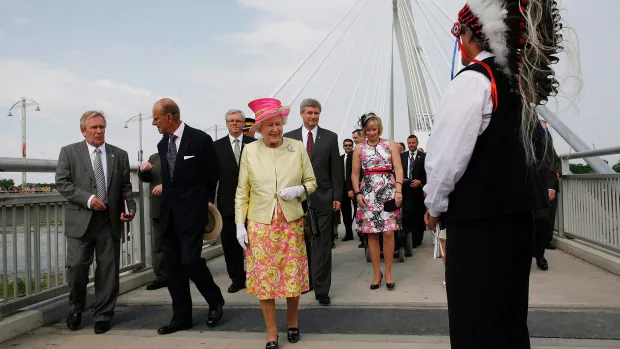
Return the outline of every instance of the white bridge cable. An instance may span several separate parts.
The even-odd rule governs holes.
[[[325,62],[329,57],[333,51],[338,45],[342,39],[346,34],[354,23],[356,22],[368,3],[368,0],[364,5],[358,12],[353,19],[345,29],[337,40],[319,63],[311,74],[306,81],[291,99],[290,105],[292,105],[294,102],[313,78],[318,71]]]
[[[381,77],[382,75],[382,80],[380,84],[381,90],[377,97],[377,106],[376,108],[380,116],[385,117],[385,96],[389,94],[390,84],[389,85],[390,79],[389,70],[390,64],[391,52],[390,52],[392,48],[391,44],[387,45],[386,56],[385,62],[382,70]]]
[[[366,67],[366,63],[371,49],[373,45],[376,35],[377,31],[376,26],[374,32],[364,59],[363,66],[358,75],[358,79],[351,98],[350,103],[347,110],[345,118],[343,121],[339,134],[339,138],[342,138],[342,136],[345,126],[350,114],[351,108],[353,104],[355,95],[356,95],[359,85],[361,79],[363,75],[364,68]]]
[[[450,60],[449,62],[447,51],[446,53],[445,51],[445,47],[442,46],[440,42],[437,41],[437,39],[438,35],[434,29],[427,24],[428,19],[427,17],[427,21],[422,21],[423,24],[426,29],[429,33],[435,45],[438,49],[444,60],[449,70],[451,66]]]
[[[409,79],[413,95],[413,100],[410,102],[415,105],[408,105],[408,119],[411,120],[411,112],[418,109],[419,105],[417,99],[415,95],[415,88],[413,85],[413,77],[411,73],[412,69],[411,59],[410,54],[410,48],[408,38],[406,34],[407,28],[405,27],[403,19],[405,15],[402,12],[402,3],[400,0],[396,3],[399,9],[398,12],[401,29],[403,47],[402,48],[405,54],[405,64],[407,67],[407,72],[403,71],[404,75],[406,73]],[[417,125],[409,125],[412,126],[416,129],[418,128]],[[417,119],[414,114],[415,123],[417,124]]]
[[[454,37],[449,28],[453,28],[452,27],[454,23],[450,23],[448,26],[444,27],[439,19],[426,3],[422,0],[412,0],[415,1],[420,6],[422,11],[421,12],[426,16],[426,11],[431,14],[434,19],[435,19],[435,23],[440,26],[445,33],[447,33],[449,39],[454,40]],[[422,6],[423,7],[427,10],[422,10]]]
[[[372,66],[372,69],[370,75],[368,79],[368,84],[364,98],[364,103],[363,101],[362,109],[360,115],[366,113],[367,109],[366,108],[367,100],[369,91],[372,86],[372,79],[376,68],[377,62],[376,60],[378,55],[382,50],[385,44],[383,41],[379,50],[375,50],[374,55]],[[362,74],[365,72],[361,71],[360,73]]]
[[[343,72],[354,52],[360,42],[363,35],[366,31],[366,29],[372,27],[368,25],[364,25],[362,30],[358,36],[352,49],[350,50],[348,55],[341,67],[334,81],[327,94],[323,100],[323,109],[328,101]]]
[[[434,81],[432,76],[430,75],[429,68],[427,64],[426,60],[422,60],[423,74],[424,72],[426,81],[430,81],[432,82],[433,90],[429,89],[429,95],[430,101],[432,108],[433,112],[433,114],[436,109],[439,103],[439,99],[441,98],[441,93],[439,89],[438,88],[436,81]]]
[[[408,32],[411,40],[415,45],[413,52],[414,59],[417,68],[414,73],[417,79],[418,86],[420,93],[421,104],[426,108],[420,110],[421,118],[426,123],[426,127],[422,128],[424,130],[429,129],[430,131],[432,124],[432,117],[431,119],[432,111],[429,98],[423,98],[429,96],[427,82],[424,80],[422,68],[422,59],[420,50],[418,46],[419,44],[419,40],[414,40],[413,38],[415,22],[411,14],[411,9],[410,7],[406,9],[406,11],[409,17],[410,21],[406,21],[409,28]],[[405,6],[411,6],[409,1],[405,1]]]
[[[380,59],[378,64],[377,75],[375,83],[373,86],[373,92],[371,96],[372,100],[370,104],[370,108],[380,115],[378,108],[379,106],[379,97],[382,92],[383,83],[385,78],[384,71],[385,62],[387,61],[387,51],[386,47],[390,47],[385,42],[380,53]]]
[[[334,26],[323,39],[305,58],[287,79],[272,93],[271,98],[275,98],[278,94],[301,68],[309,59],[316,51],[327,39],[332,33],[345,19],[362,0],[358,0],[357,2],[352,5],[352,6],[338,22]]]
[[[414,66],[412,54],[413,48],[411,41],[412,40],[407,26],[405,26],[405,14],[402,12],[407,10],[404,8],[402,0],[397,1],[402,5],[398,7],[401,9],[398,11],[399,15],[399,19],[401,24],[401,31],[403,34],[403,42],[404,48],[409,79],[410,79],[413,96],[413,101],[414,105],[408,108],[414,108],[414,110],[409,110],[409,117],[411,117],[411,112],[414,112],[414,117],[415,123],[414,127],[416,130],[420,128],[418,124],[419,124],[419,119],[417,116],[418,111],[422,109],[421,101],[419,99],[420,94],[419,93],[417,84],[415,84],[415,80],[413,75]]]
[[[430,0],[431,4],[432,3],[439,9],[449,22],[450,23],[452,23],[456,21],[456,20],[449,15],[438,3],[437,0]]]

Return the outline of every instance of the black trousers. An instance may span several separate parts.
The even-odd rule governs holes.
[[[224,303],[221,291],[214,281],[206,262],[201,256],[204,230],[186,231],[175,231],[173,218],[171,214],[168,227],[164,236],[164,263],[168,289],[172,298],[173,320],[181,324],[192,324],[192,303],[189,280],[193,281],[199,291],[211,308]]]
[[[221,241],[223,249],[227,272],[233,284],[240,286],[244,286],[246,281],[246,275],[244,267],[244,252],[236,237],[236,225],[234,216],[223,216],[223,228],[221,234]]]
[[[354,217],[352,209],[352,200],[348,197],[347,192],[345,192],[342,199],[341,206],[342,219],[345,229],[345,238],[353,238],[353,234],[352,227]]]
[[[530,348],[529,335],[527,324],[529,285],[534,227],[532,213],[467,221],[451,222],[447,225],[446,268],[446,277],[451,349],[483,349]]]
[[[162,244],[163,238],[163,233],[160,228],[159,223],[159,218],[151,218],[152,233],[152,237],[153,241],[152,246],[152,257],[153,271],[158,281],[163,281],[165,278],[163,256],[163,248]]]
[[[558,205],[558,201],[557,192],[556,193],[556,197],[555,199],[551,201],[549,211],[549,232],[550,230],[548,237],[549,238],[548,242],[551,243],[553,239],[554,234],[555,222]]]
[[[316,295],[328,295],[331,287],[332,257],[332,216],[333,212],[316,212],[317,223],[320,236],[313,238],[309,232],[308,225],[306,222],[305,241],[309,265],[309,273],[310,287],[314,290]]]
[[[550,228],[549,213],[549,208],[540,209],[534,212],[535,232],[534,246],[533,257],[537,258],[544,257],[545,250],[547,245],[550,241],[550,236],[552,232]]]

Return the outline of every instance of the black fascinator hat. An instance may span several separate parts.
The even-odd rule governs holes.
[[[359,129],[364,130],[368,122],[371,117],[377,117],[377,115],[371,112],[366,114],[361,115],[358,121]]]

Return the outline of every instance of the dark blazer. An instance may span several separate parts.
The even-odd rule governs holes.
[[[216,187],[219,177],[219,163],[212,139],[209,135],[186,124],[177,153],[172,182],[169,175],[169,166],[166,157],[170,135],[164,135],[158,145],[158,149],[161,161],[162,191],[160,221],[160,227],[165,233],[172,215],[174,224],[171,228],[178,232],[193,231],[197,230],[202,231],[208,222],[208,202],[214,202]]]
[[[414,161],[413,180],[421,180],[421,185],[416,188],[412,188],[410,185],[403,186],[403,205],[405,210],[411,209],[415,207],[419,207],[424,206],[424,197],[423,186],[427,183],[427,178],[425,168],[425,160],[426,154],[418,150]],[[400,154],[405,179],[408,179],[409,174],[408,172],[410,151],[407,151]]]
[[[312,154],[310,158],[312,164],[318,187],[316,191],[312,194],[312,204],[317,212],[333,212],[333,201],[342,201],[343,179],[341,160],[338,149],[338,136],[333,132],[317,126],[317,133]],[[303,141],[302,128],[298,128],[287,133],[283,136],[304,142]]]
[[[344,160],[345,154],[341,155],[340,158],[340,162],[342,170],[343,176],[343,195],[347,195],[347,191],[352,190],[351,180],[352,166],[353,152],[351,152],[348,157],[345,165]]]
[[[214,142],[214,144],[220,164],[220,169],[217,193],[217,206],[222,216],[235,216],[235,195],[238,182],[239,166],[236,161],[230,139],[228,134],[226,136]],[[256,139],[248,136],[242,136],[241,155],[246,144],[253,143]]]
[[[65,235],[74,238],[80,238],[86,233],[93,211],[87,208],[88,199],[97,193],[95,176],[86,140],[63,147],[60,152],[57,164],[55,180],[57,191],[68,200],[65,219]],[[133,198],[128,155],[126,151],[106,143],[107,179],[107,199],[113,234],[118,240],[122,236],[123,224],[120,220],[120,214],[125,208],[121,206],[124,196],[127,201],[128,208],[136,213],[136,204]]]
[[[561,165],[561,160],[554,149],[553,140],[548,130],[545,130],[546,135],[545,162],[549,168],[551,172],[548,182],[548,189],[552,189],[556,191],[556,193],[559,192],[559,180],[556,174],[562,172]]]
[[[152,170],[144,172],[140,170],[138,172],[139,179],[144,182],[149,184],[150,212],[150,218],[159,218],[160,216],[161,195],[153,195],[152,192],[154,188],[158,185],[162,184],[161,171],[161,166],[159,154],[155,153],[149,157],[148,162],[152,164],[153,167]]]

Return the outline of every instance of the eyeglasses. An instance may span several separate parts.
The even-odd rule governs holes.
[[[344,144],[344,147],[351,147],[354,145],[350,144]]]
[[[237,123],[241,124],[239,123],[244,123],[244,121],[240,120],[227,120],[228,123]]]

